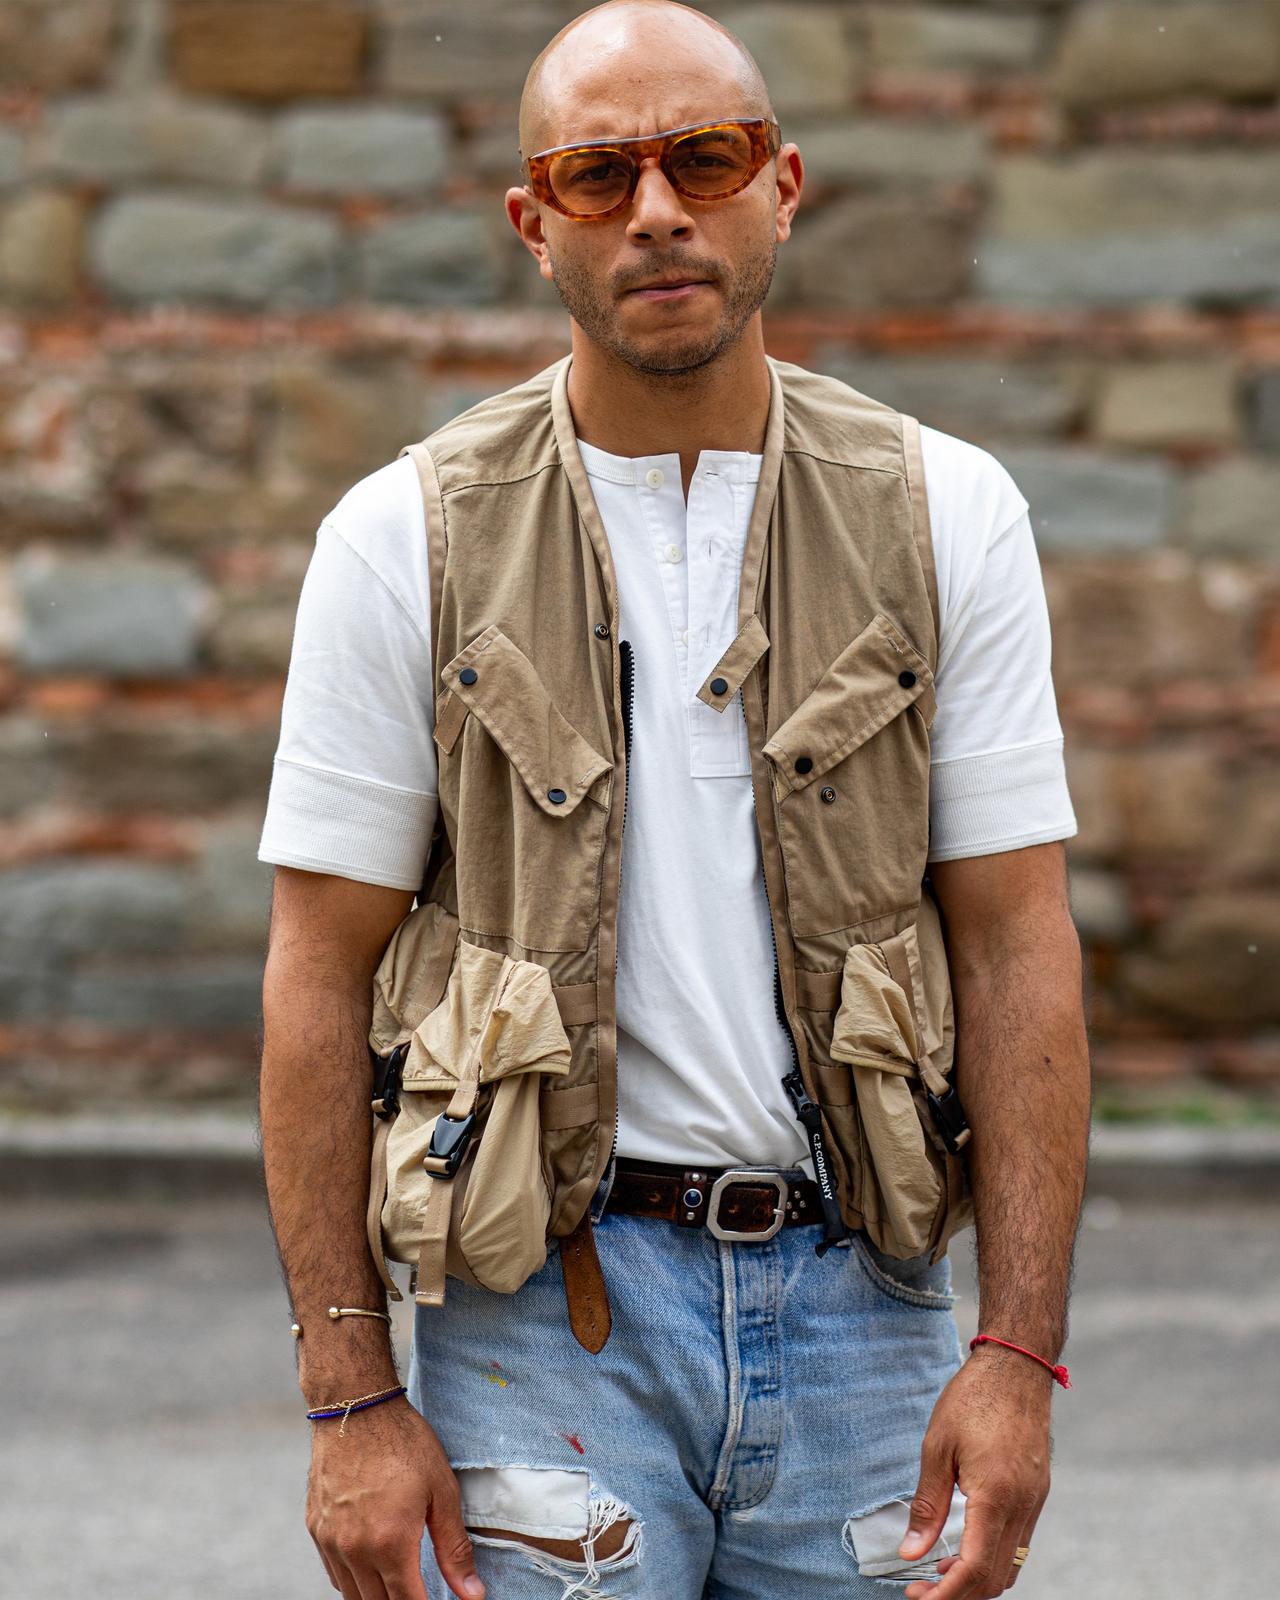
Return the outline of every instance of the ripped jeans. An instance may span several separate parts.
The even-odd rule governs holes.
[[[908,1565],[897,1555],[918,1473],[921,1442],[937,1395],[961,1363],[948,1260],[895,1260],[874,1249],[865,1233],[817,1258],[818,1227],[786,1227],[763,1243],[719,1242],[708,1230],[607,1211],[610,1166],[592,1202],[596,1243],[612,1306],[612,1333],[598,1356],[579,1347],[568,1326],[558,1246],[553,1240],[545,1265],[513,1295],[495,1294],[449,1279],[445,1307],[416,1306],[408,1380],[410,1399],[438,1434],[457,1474],[477,1565],[491,1600],[878,1600],[936,1572],[936,1561],[959,1546],[964,1497],[956,1490],[944,1536],[926,1558]],[[424,1536],[422,1571],[429,1600],[450,1600]]]

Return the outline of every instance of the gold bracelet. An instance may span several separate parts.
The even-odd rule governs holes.
[[[380,1318],[386,1321],[388,1326],[392,1326],[392,1319],[388,1313],[382,1311],[332,1306],[328,1308],[328,1316],[335,1321],[342,1316],[351,1315],[367,1316]],[[296,1321],[291,1324],[292,1335],[296,1339],[302,1336],[302,1326]]]

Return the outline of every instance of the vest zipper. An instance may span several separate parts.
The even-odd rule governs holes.
[[[624,750],[624,787],[622,805],[622,819],[619,829],[619,862],[618,893],[620,906],[621,885],[622,837],[625,827],[632,733],[632,712],[634,681],[634,663],[633,648],[629,640],[619,640],[620,682],[623,714]],[[616,1045],[616,996],[619,953],[617,936],[615,932],[615,1001],[614,1005],[615,1025],[615,1110],[613,1136],[609,1159],[610,1163],[616,1154],[619,1126],[619,1094]]]
[[[841,1211],[835,1179],[826,1158],[825,1139],[820,1108],[810,1097],[804,1085],[794,1034],[786,1014],[780,979],[780,966],[772,907],[766,888],[766,903],[774,957],[774,1001],[776,1017],[790,1045],[793,1065],[782,1081],[807,1138],[822,1205],[824,1220],[824,1236],[815,1247],[815,1254],[822,1257],[833,1243],[841,1242],[850,1236]],[[760,838],[758,807],[753,780],[751,790],[757,833]],[[745,697],[741,701],[745,725],[746,721]]]

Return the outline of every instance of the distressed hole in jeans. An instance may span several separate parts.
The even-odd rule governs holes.
[[[910,1492],[878,1504],[848,1517],[842,1532],[842,1548],[857,1561],[859,1574],[888,1585],[906,1585],[916,1580],[939,1578],[937,1563],[946,1556],[958,1553],[963,1529],[965,1498],[958,1485],[954,1487],[947,1519],[940,1537],[933,1547],[915,1560],[905,1563],[897,1548],[906,1534],[911,1505]]]
[[[556,1600],[609,1600],[603,1584],[613,1572],[639,1563],[643,1528],[628,1506],[591,1485],[589,1472],[556,1468],[480,1466],[456,1468],[464,1522],[475,1543],[494,1547],[515,1546],[534,1569],[564,1584]]]

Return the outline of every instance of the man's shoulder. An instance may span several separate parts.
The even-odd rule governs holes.
[[[967,517],[978,516],[993,532],[1004,528],[1029,506],[1007,466],[991,451],[971,441],[935,428],[921,422],[921,449],[931,506],[960,509]]]
[[[486,396],[439,425],[421,441],[429,451],[444,495],[477,483],[518,482],[558,460],[551,404],[551,390],[564,361],[563,357],[523,381]]]

